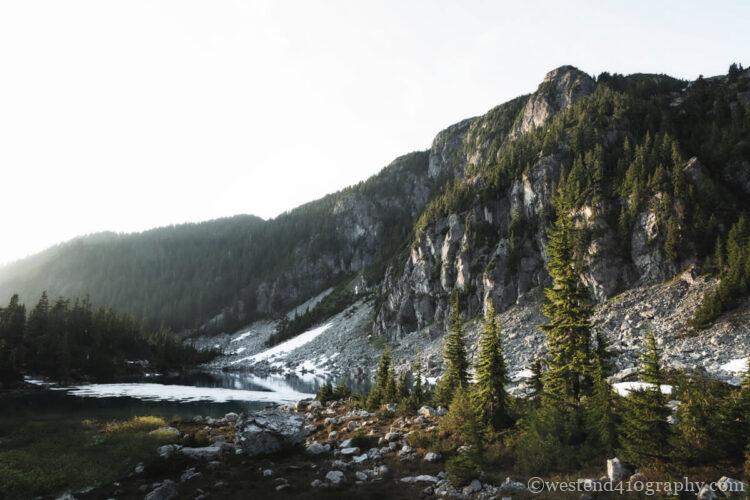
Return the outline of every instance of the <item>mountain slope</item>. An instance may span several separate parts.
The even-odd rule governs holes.
[[[433,338],[441,335],[448,312],[447,297],[457,287],[467,319],[479,315],[489,300],[501,311],[526,302],[538,302],[541,288],[549,282],[545,267],[546,231],[562,196],[573,209],[582,235],[578,252],[580,276],[599,303],[620,292],[665,281],[685,269],[710,272],[714,244],[750,205],[750,79],[747,71],[689,82],[660,75],[600,75],[595,79],[574,67],[564,66],[550,72],[535,92],[500,105],[481,116],[464,120],[438,133],[429,151],[406,154],[367,181],[302,206],[267,222],[248,216],[154,230],[136,235],[106,234],[80,238],[0,269],[0,297],[18,291],[30,302],[45,288],[53,295],[90,295],[93,302],[106,303],[154,324],[164,322],[177,330],[200,328],[207,332],[231,331],[260,318],[275,317],[330,287],[345,286],[375,290],[373,333],[395,341],[426,329]]]
[[[441,181],[427,177],[427,153],[418,152],[402,156],[369,180],[299,207],[267,222],[253,216],[240,216],[201,223],[166,227],[135,234],[105,233],[81,237],[0,269],[0,298],[19,292],[23,300],[34,302],[44,289],[54,296],[61,295],[69,297],[88,295],[94,303],[106,304],[133,315],[151,325],[166,324],[177,330],[196,328],[209,322],[213,329],[234,329],[258,317],[273,316],[357,272],[382,273],[386,263],[408,238],[414,221]]]

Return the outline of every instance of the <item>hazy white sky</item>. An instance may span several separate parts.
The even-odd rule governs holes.
[[[436,132],[450,124],[534,89],[549,69],[571,63],[588,72],[664,72],[684,78],[724,73],[732,60],[748,64],[750,2],[626,1],[507,2],[471,1],[187,1],[53,1],[2,0],[0,10],[0,262],[15,259],[77,235],[103,230],[134,231],[161,225],[246,213],[269,217],[372,175],[401,153],[427,148]]]

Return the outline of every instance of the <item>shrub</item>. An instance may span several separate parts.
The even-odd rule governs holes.
[[[167,422],[163,418],[154,416],[137,416],[125,421],[114,421],[106,423],[101,427],[100,431],[106,434],[129,432],[150,431],[166,426]]]
[[[351,440],[352,446],[360,448],[362,450],[367,450],[377,445],[377,438],[373,436],[369,436],[365,434],[363,430],[359,430],[352,436]]]
[[[463,453],[451,457],[446,463],[446,472],[448,480],[455,486],[462,486],[467,484],[478,476],[479,470],[477,460],[473,454]]]

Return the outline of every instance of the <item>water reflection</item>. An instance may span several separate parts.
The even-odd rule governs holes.
[[[54,390],[41,390],[35,393],[4,397],[0,403],[0,418],[19,417],[40,419],[72,417],[89,418],[123,418],[137,415],[150,414],[168,417],[191,417],[197,415],[221,416],[230,411],[238,412],[259,409],[274,403],[293,403],[307,397],[313,397],[323,383],[328,381],[345,384],[355,391],[366,391],[367,384],[352,379],[331,380],[312,374],[259,376],[249,373],[227,372],[191,372],[183,374],[136,380],[115,384],[90,384],[67,387],[53,387]]]

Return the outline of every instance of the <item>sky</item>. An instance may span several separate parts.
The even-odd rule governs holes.
[[[286,1],[150,1],[2,0],[0,8],[0,263],[14,260],[76,236],[106,230],[129,232],[165,225],[249,213],[267,218],[371,176],[400,154],[428,148],[439,129],[533,90],[550,69],[569,63],[587,72],[660,72],[687,79],[725,73],[731,61],[748,65],[750,2],[630,1],[507,2],[470,0]]]

